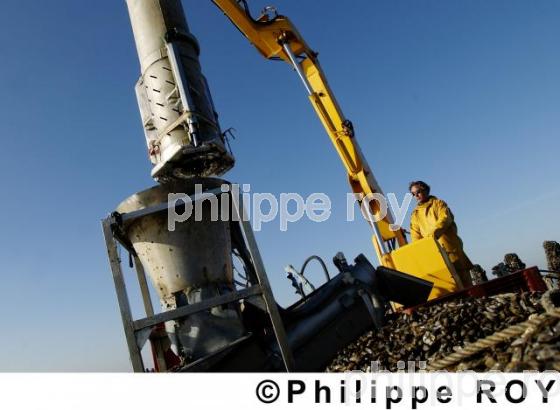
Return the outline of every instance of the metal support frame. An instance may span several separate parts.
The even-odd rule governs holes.
[[[131,310],[121,266],[121,261],[118,254],[118,246],[114,236],[112,225],[114,219],[110,217],[103,220],[102,224],[111,268],[118,302],[119,306],[132,366],[134,372],[144,372],[144,366],[140,350],[137,345],[136,338]]]
[[[122,222],[158,212],[164,211],[175,204],[165,203],[126,214],[112,215],[102,220],[102,224],[119,307],[133,371],[144,373],[145,369],[141,354],[141,350],[153,328],[159,324],[172,320],[176,320],[213,307],[256,296],[261,297],[270,318],[286,371],[294,371],[295,367],[293,356],[288,344],[285,328],[279,313],[256,242],[251,226],[245,214],[241,196],[232,195],[233,221],[239,223],[254,266],[258,283],[253,284],[249,287],[193,304],[157,314],[154,313],[144,269],[138,257],[134,256],[134,261],[145,310],[147,317],[136,320],[133,319],[128,295],[122,270],[118,249],[119,244],[135,256],[133,249],[119,238],[118,229]],[[191,197],[192,203],[203,200],[212,194],[222,193],[222,191],[213,189]],[[156,348],[155,355],[158,362],[164,362],[160,345],[151,348]]]
[[[240,222],[240,226],[246,241],[247,246],[254,266],[258,282],[262,292],[262,297],[265,303],[267,311],[270,317],[285,367],[288,372],[295,370],[295,362],[290,348],[288,344],[286,332],[275,301],[257,245],[252,228],[250,224],[244,208],[241,195],[237,196],[232,196],[232,203],[234,214]]]

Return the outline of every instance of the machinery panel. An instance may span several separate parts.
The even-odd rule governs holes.
[[[459,278],[453,266],[444,251],[434,238],[426,238],[413,242],[390,253],[396,270],[403,272],[434,283],[433,287],[428,300],[434,299],[444,295],[458,290],[457,283],[461,283]]]

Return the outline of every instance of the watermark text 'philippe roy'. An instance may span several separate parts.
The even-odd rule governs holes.
[[[270,193],[251,193],[250,184],[223,184],[218,190],[204,191],[202,184],[196,184],[194,193],[189,195],[185,193],[168,193],[168,231],[174,231],[176,223],[182,223],[194,217],[194,221],[247,221],[251,220],[255,231],[260,231],[264,223],[270,223],[278,218],[280,231],[287,231],[289,223],[293,223],[301,220],[305,217],[314,222],[323,222],[329,219],[332,213],[332,201],[326,193],[313,193],[305,197],[297,193],[281,193],[277,195]],[[412,196],[407,192],[400,206],[396,195],[392,193],[386,195],[375,193],[366,196],[350,193],[346,197],[346,221],[351,222],[355,220],[355,202],[360,203],[361,215],[375,223],[385,218],[390,210],[395,222],[389,226],[394,231],[400,229],[411,203]],[[376,202],[377,211],[374,216],[370,211],[372,202]],[[243,208],[242,212],[234,211]]]

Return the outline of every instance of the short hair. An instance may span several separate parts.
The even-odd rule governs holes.
[[[419,187],[429,195],[430,193],[430,186],[426,183],[422,181],[412,181],[409,185],[409,190],[410,192],[413,186],[417,186]]]

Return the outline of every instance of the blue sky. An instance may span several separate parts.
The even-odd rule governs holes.
[[[321,63],[344,111],[354,123],[361,146],[384,190],[402,197],[411,179],[428,180],[435,194],[446,200],[453,210],[469,257],[489,269],[509,251],[516,251],[526,263],[544,266],[542,240],[560,240],[558,165],[560,118],[559,2],[499,1],[296,1],[275,0],[280,12],[289,16],[312,47],[320,52]],[[0,342],[0,371],[128,371],[130,367],[99,221],[126,197],[153,184],[133,88],[140,71],[124,1],[97,1],[93,7],[82,1],[58,0],[53,2],[4,0],[0,17],[2,97],[0,104],[3,157],[0,168],[5,180],[0,208],[2,279],[0,304],[4,336]],[[277,222],[267,224],[256,236],[277,299],[284,305],[294,300],[282,270],[289,262],[299,267],[307,255],[318,254],[329,260],[339,249],[351,258],[362,252],[374,260],[369,228],[361,221],[345,222],[346,181],[344,171],[309,103],[296,75],[284,64],[264,61],[210,1],[184,0],[188,21],[202,48],[201,60],[223,127],[235,127],[238,136],[232,145],[238,164],[224,177],[234,182],[250,183],[254,192],[328,193],[334,204],[330,220],[319,224],[308,221],[290,225],[288,232],[280,232]],[[252,0],[253,10],[258,11],[269,2]],[[322,276],[318,269],[310,275],[318,282]]]

